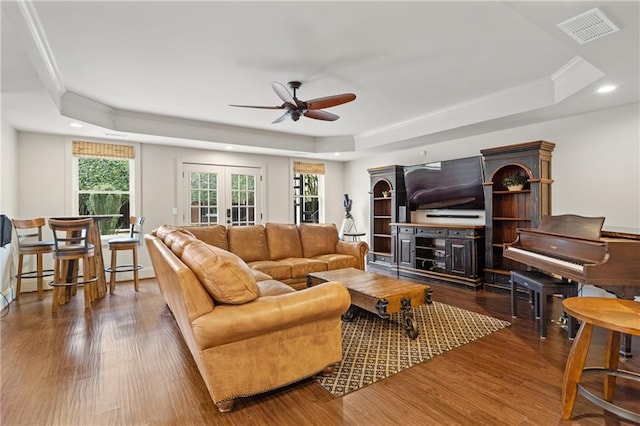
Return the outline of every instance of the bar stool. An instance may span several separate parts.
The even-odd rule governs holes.
[[[110,294],[114,294],[116,279],[116,273],[121,272],[133,272],[134,282],[134,287],[135,291],[139,291],[138,274],[138,270],[143,269],[142,265],[138,264],[137,249],[140,244],[141,229],[144,222],[144,217],[130,217],[130,229],[128,237],[121,237],[108,240],[109,249],[111,250],[111,258],[110,267],[104,270],[110,273]],[[132,250],[133,263],[129,264],[117,265],[117,252],[123,250]]]
[[[54,241],[42,241],[42,229],[45,225],[45,218],[37,218],[23,220],[17,219],[12,219],[12,224],[15,230],[17,236],[19,257],[17,274],[15,276],[17,279],[15,301],[19,300],[21,289],[22,279],[37,279],[37,295],[38,299],[43,299],[44,295],[44,282],[43,278],[55,275],[53,269],[43,269],[43,254],[52,253],[54,249]],[[36,255],[36,271],[23,271],[24,259],[28,255]]]
[[[541,272],[533,271],[523,271],[515,270],[511,272],[511,311],[513,319],[517,317],[517,286],[523,287],[531,291],[536,318],[539,318],[539,334],[540,338],[546,338],[547,324],[547,297],[556,294],[561,294],[564,298],[577,296],[577,283],[563,281]],[[577,330],[577,322],[573,317],[569,316],[568,321],[568,334],[571,339],[575,337]]]
[[[586,399],[604,409],[632,422],[640,422],[640,413],[633,412],[616,405],[613,401],[615,390],[616,378],[620,377],[640,383],[640,374],[629,371],[619,370],[619,360],[618,351],[621,337],[621,333],[640,336],[640,303],[631,300],[593,297],[574,297],[563,300],[563,305],[566,312],[580,320],[582,324],[576,338],[573,343],[566,364],[563,385],[562,399],[563,407],[563,420],[570,420],[578,392],[582,394]],[[604,352],[604,366],[584,368],[594,327],[601,327],[607,331],[607,336]],[[595,373],[604,375],[602,398],[589,391],[581,383],[583,373]]]
[[[83,287],[85,309],[90,308],[93,300],[97,297],[96,282],[98,278],[95,272],[94,261],[95,249],[94,245],[89,243],[90,228],[93,224],[93,219],[88,218],[84,219],[49,219],[49,225],[53,232],[55,245],[53,255],[55,261],[54,274],[54,280],[51,284],[54,288],[52,304],[52,313],[57,312],[59,305],[65,303],[70,296],[73,288],[79,285]],[[82,281],[77,281],[80,277],[78,274],[80,261],[82,261]]]

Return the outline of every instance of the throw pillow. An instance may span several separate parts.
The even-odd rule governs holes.
[[[214,300],[220,303],[233,304],[241,304],[249,302],[257,298],[259,291],[252,271],[243,261],[233,254],[213,246],[208,245],[201,241],[195,241],[186,246],[182,255],[182,260],[194,273]]]

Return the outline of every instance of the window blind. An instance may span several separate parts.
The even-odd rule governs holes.
[[[310,163],[294,161],[294,165],[293,167],[294,173],[325,175],[325,167],[324,163]]]
[[[76,156],[109,157],[110,158],[126,158],[131,159],[135,158],[135,151],[133,146],[90,142],[84,141],[73,141],[72,154]]]

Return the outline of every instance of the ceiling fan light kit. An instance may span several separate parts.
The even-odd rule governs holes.
[[[318,98],[307,101],[302,101],[297,98],[297,91],[303,84],[299,81],[292,81],[288,82],[288,86],[292,89],[293,95],[281,82],[273,81],[271,85],[274,91],[284,104],[277,106],[229,105],[235,107],[255,108],[264,109],[281,109],[286,110],[282,115],[272,122],[272,124],[279,123],[290,117],[294,121],[298,121],[301,116],[318,120],[327,121],[333,121],[338,120],[339,116],[322,109],[339,105],[350,102],[356,99],[356,95],[352,93],[346,93]]]

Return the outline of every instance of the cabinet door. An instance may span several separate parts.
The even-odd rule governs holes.
[[[447,273],[464,276],[470,275],[472,273],[470,260],[471,246],[470,241],[451,239],[447,241],[446,251],[447,267]]]
[[[405,233],[398,233],[398,265],[405,267],[413,268],[414,260],[414,245],[413,234]]]

